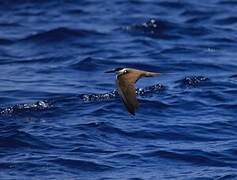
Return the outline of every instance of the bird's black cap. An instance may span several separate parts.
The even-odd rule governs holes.
[[[107,73],[111,73],[119,71],[125,68],[117,67],[119,68],[115,68],[111,70],[104,72]]]

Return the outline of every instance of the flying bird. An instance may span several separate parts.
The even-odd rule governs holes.
[[[115,73],[117,74],[116,79],[116,83],[118,91],[119,94],[123,102],[129,113],[130,113],[133,115],[135,115],[135,109],[137,109],[139,105],[139,103],[136,97],[136,91],[135,84],[140,78],[145,77],[151,77],[160,75],[160,73],[150,72],[137,69],[129,68],[115,68],[115,69],[108,71],[104,72],[107,73]]]

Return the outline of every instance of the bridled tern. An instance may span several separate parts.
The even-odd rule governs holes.
[[[115,73],[117,74],[116,79],[116,83],[118,91],[119,94],[122,100],[128,111],[129,112],[134,115],[135,115],[135,109],[138,108],[139,104],[139,103],[136,97],[136,91],[135,84],[140,78],[145,77],[151,77],[160,75],[160,73],[150,72],[136,69],[128,68],[115,68],[115,69],[108,71],[104,72],[107,73]]]

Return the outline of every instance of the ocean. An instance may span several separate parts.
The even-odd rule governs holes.
[[[119,179],[138,180],[171,179],[179,180],[194,179],[217,180],[237,179],[237,70],[237,1],[231,0],[190,1],[186,0],[110,0],[105,1],[99,0],[57,0],[53,1],[41,0],[8,0],[0,2],[0,168],[0,179],[4,180],[21,179],[59,179],[106,180]],[[116,91],[115,75],[103,73],[117,67],[127,67],[162,73],[159,77],[141,79],[136,83],[137,95],[140,105],[135,116],[128,113]]]

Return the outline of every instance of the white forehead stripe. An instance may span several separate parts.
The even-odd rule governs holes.
[[[119,73],[123,73],[128,69],[124,68],[120,70],[119,69]]]
[[[122,69],[117,72],[117,76],[118,75],[124,74],[127,69],[125,68]]]

